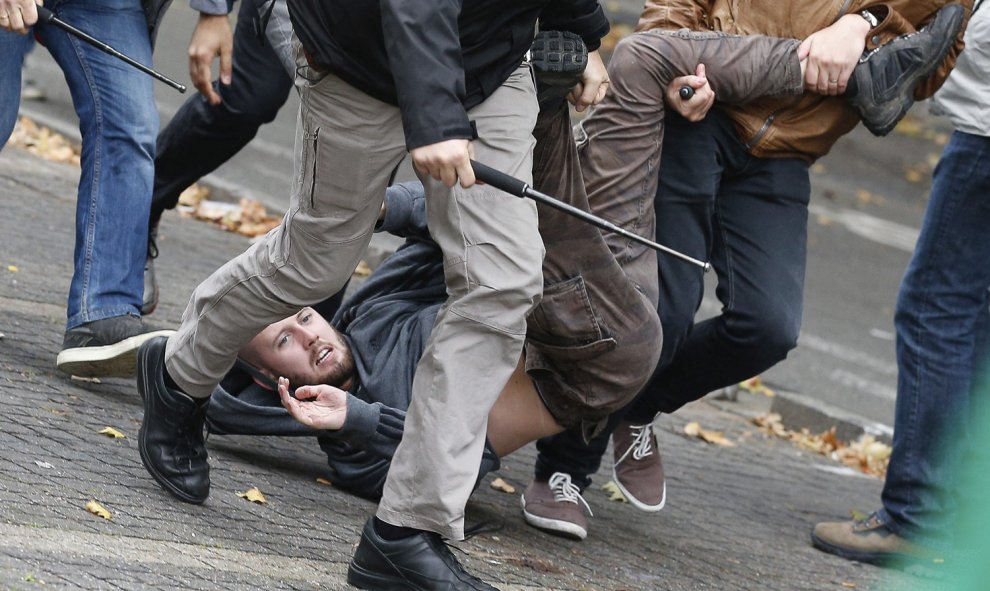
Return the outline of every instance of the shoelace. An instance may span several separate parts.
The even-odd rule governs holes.
[[[554,495],[555,502],[569,502],[583,505],[589,515],[593,517],[593,513],[590,507],[581,494],[579,489],[576,485],[572,483],[570,474],[555,472],[549,480],[549,486]]]
[[[632,451],[632,458],[635,460],[641,460],[653,453],[652,446],[652,424],[632,426],[629,428],[634,434],[634,440],[631,447]]]

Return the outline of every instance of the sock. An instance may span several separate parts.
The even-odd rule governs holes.
[[[421,532],[422,530],[393,525],[381,520],[376,515],[373,519],[373,526],[377,534],[387,541],[394,541],[409,537]]]

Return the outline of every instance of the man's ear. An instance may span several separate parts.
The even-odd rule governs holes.
[[[264,387],[274,391],[277,389],[276,377],[269,371],[265,369],[257,367],[240,357],[238,357],[235,363],[235,368],[242,370],[249,375],[258,383]]]

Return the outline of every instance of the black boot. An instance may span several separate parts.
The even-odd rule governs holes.
[[[348,568],[347,581],[350,585],[366,590],[399,589],[415,591],[498,591],[493,587],[467,573],[459,563],[439,535],[431,532],[424,532],[396,540],[386,540],[377,533],[371,517],[364,527],[359,545]]]
[[[849,80],[845,96],[852,106],[858,111],[865,126],[876,136],[883,136],[889,133],[907,112],[914,102],[914,92],[918,82],[934,73],[956,41],[966,11],[960,4],[951,4],[939,10],[932,22],[915,33],[903,36],[864,54]]]
[[[529,59],[535,75],[537,87],[537,96],[541,111],[557,107],[575,85],[579,82],[587,64],[588,54],[587,49],[581,37],[573,33],[564,31],[541,31],[536,35],[529,53]]]
[[[185,502],[200,504],[208,497],[210,485],[208,455],[206,450],[203,429],[210,398],[196,400],[180,391],[166,387],[164,380],[166,337],[157,337],[143,344],[138,353],[138,388],[144,403],[144,416],[139,433],[138,444],[142,462],[148,471],[163,488]]]

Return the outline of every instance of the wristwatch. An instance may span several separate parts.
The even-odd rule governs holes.
[[[869,23],[871,29],[877,27],[879,23],[877,18],[868,10],[863,10],[858,14]]]

